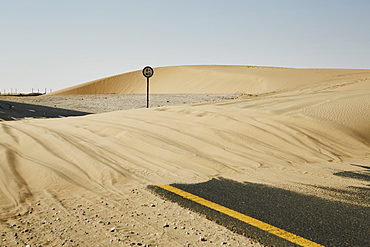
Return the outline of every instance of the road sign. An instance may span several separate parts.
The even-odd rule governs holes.
[[[151,67],[147,66],[143,69],[143,75],[148,78],[152,77],[154,73],[154,71]]]
[[[154,71],[150,66],[146,66],[145,68],[144,66],[143,72],[142,70],[144,76],[147,78],[147,106],[145,107],[149,108],[149,78],[153,76],[154,72]]]

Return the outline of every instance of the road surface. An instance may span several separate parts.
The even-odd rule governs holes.
[[[370,246],[370,208],[363,206],[327,200],[318,197],[305,195],[281,189],[259,184],[247,183],[240,183],[230,180],[220,178],[197,184],[180,184],[149,186],[155,192],[183,206],[206,215],[206,217],[239,233],[255,239],[263,244],[276,246]],[[370,188],[358,193],[367,201],[370,197]]]
[[[71,110],[58,108],[49,107],[22,103],[13,102],[0,100],[0,121],[11,121],[18,120],[26,118],[58,118],[72,116],[81,116],[86,115],[92,113]]]

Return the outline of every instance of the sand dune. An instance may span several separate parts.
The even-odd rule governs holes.
[[[341,86],[341,84],[356,83],[356,80],[364,78],[369,74],[368,70],[346,70],[324,69],[290,69],[267,67],[237,66],[176,66],[172,67],[166,67],[154,68],[155,72],[154,76],[150,80],[150,90],[152,94],[195,93],[234,93],[257,94],[268,93],[296,89],[305,89],[312,90],[313,87],[323,88],[332,86]],[[108,94],[112,93],[121,94],[141,94],[146,92],[146,80],[141,71],[135,71],[89,82],[53,92],[47,95],[58,95],[63,94],[67,95],[78,94]]]
[[[244,181],[263,183],[323,196],[314,187],[322,187],[346,189],[350,186],[361,187],[370,185],[365,181],[335,176],[334,173],[342,171],[360,171],[364,169],[350,164],[369,166],[370,150],[370,70],[297,69],[217,66],[187,66],[183,67],[156,68],[151,86],[153,93],[236,93],[253,94],[258,96],[244,95],[238,99],[219,102],[119,111],[73,118],[32,120],[0,123],[0,199],[1,215],[3,219],[27,209],[30,203],[47,192],[60,200],[71,195],[87,193],[102,195],[113,200],[126,196],[123,192],[127,186],[140,186],[151,184],[183,183],[204,181],[219,176]],[[139,71],[90,82],[53,93],[56,94],[131,93],[142,93],[146,84]]]

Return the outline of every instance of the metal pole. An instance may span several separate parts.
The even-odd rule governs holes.
[[[149,108],[149,77],[147,77],[147,108]]]

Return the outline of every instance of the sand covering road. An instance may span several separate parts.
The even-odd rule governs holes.
[[[317,192],[319,196],[333,196],[317,190],[322,187],[346,189],[350,186],[364,187],[369,185],[368,181],[336,176],[335,173],[345,171],[362,171],[370,162],[370,70],[318,69],[297,69],[233,66],[185,66],[179,67],[156,68],[151,83],[151,91],[158,94],[175,93],[219,93],[242,94],[238,99],[215,102],[118,111],[79,117],[4,122],[0,124],[0,197],[1,217],[5,220],[19,213],[23,215],[31,207],[36,209],[35,202],[44,200],[65,209],[70,209],[73,203],[78,204],[78,198],[96,208],[96,200],[114,202],[116,206],[128,199],[132,188],[141,188],[149,184],[186,183],[203,181],[219,176],[244,181],[263,183],[313,194]],[[55,92],[54,95],[69,94],[90,94],[103,93],[132,94],[145,92],[145,84],[140,70],[83,84]],[[159,243],[151,237],[152,244]],[[105,240],[98,238],[103,246]],[[120,226],[122,231],[130,229]],[[77,239],[84,239],[78,234]]]

